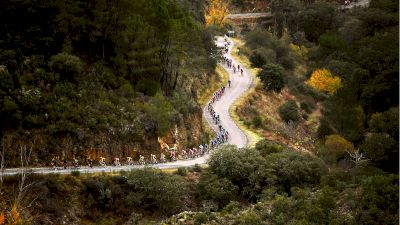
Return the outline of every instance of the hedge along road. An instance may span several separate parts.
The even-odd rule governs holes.
[[[233,73],[232,68],[228,68],[226,64],[221,63],[221,66],[228,72],[231,83],[231,87],[226,87],[226,91],[220,100],[216,101],[213,105],[216,114],[220,116],[222,126],[228,131],[229,136],[227,144],[232,144],[237,146],[240,148],[245,147],[248,143],[248,138],[244,133],[235,123],[229,114],[229,107],[245,92],[249,89],[252,84],[252,77],[246,68],[243,68],[241,64],[240,66],[243,70],[243,76],[241,76],[240,72]],[[55,170],[47,167],[45,168],[23,168],[24,172],[39,174],[51,174],[55,173],[64,174],[68,174],[74,171],[78,171],[81,173],[117,172],[124,170],[128,171],[132,169],[138,169],[146,167],[142,165],[133,165],[131,166],[114,166],[96,167],[90,168],[86,166],[76,169],[71,169]],[[147,167],[151,167],[161,169],[167,169],[192,166],[196,164],[205,164],[208,157],[208,155],[189,160],[180,160],[172,162],[145,165]],[[218,132],[218,127],[215,125],[206,105],[203,109],[203,116],[214,131]],[[22,172],[22,168],[12,168],[8,169],[5,169],[2,175],[8,176],[9,175],[16,175]],[[230,40],[229,51],[224,56],[229,59],[232,59],[232,64],[237,67],[238,63],[232,58],[230,53],[233,47],[233,42]],[[216,44],[219,47],[224,47],[225,41],[223,37],[217,37]]]

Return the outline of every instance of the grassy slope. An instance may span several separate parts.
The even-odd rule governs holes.
[[[314,112],[308,121],[303,121],[295,128],[288,127],[280,118],[278,112],[278,108],[287,100],[292,99],[298,102],[299,101],[295,96],[291,95],[289,90],[286,87],[281,93],[265,92],[260,81],[256,76],[256,75],[260,69],[252,67],[248,58],[239,52],[241,46],[244,46],[244,42],[239,39],[233,39],[235,46],[231,55],[243,65],[248,68],[254,79],[252,87],[231,107],[230,111],[231,115],[239,125],[241,129],[245,131],[248,136],[251,137],[251,145],[253,145],[259,140],[264,138],[270,140],[277,140],[295,149],[305,151],[313,148],[313,144],[312,137],[314,132],[310,127],[310,119],[315,117]],[[252,121],[255,116],[259,116],[263,119],[263,124],[261,127],[257,128],[252,125]]]
[[[239,48],[244,45],[243,41],[239,39],[234,38],[233,40],[235,44],[233,48],[231,53],[232,57],[245,67],[248,68],[250,73],[253,78],[253,83],[249,90],[244,93],[229,109],[230,115],[233,119],[238,125],[241,130],[243,130],[249,139],[249,143],[247,144],[251,147],[255,147],[254,146],[257,142],[263,138],[258,134],[249,129],[249,127],[244,124],[244,122],[236,112],[236,110],[246,103],[248,100],[249,95],[255,92],[255,88],[260,84],[260,80],[256,76],[259,69],[255,68],[252,68],[250,63],[248,59],[244,56],[239,54]]]

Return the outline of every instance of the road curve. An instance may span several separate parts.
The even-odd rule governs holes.
[[[229,108],[243,93],[249,89],[252,83],[252,77],[246,68],[243,68],[244,72],[242,77],[237,71],[235,75],[232,69],[227,68],[225,64],[221,64],[229,74],[232,83],[230,88],[226,87],[226,91],[219,101],[213,104],[216,114],[220,115],[222,125],[229,133],[229,139],[226,143],[236,145],[240,148],[244,147],[248,144],[248,139],[244,133],[239,128],[232,119],[229,114]],[[163,169],[175,168],[192,166],[196,164],[204,164],[208,158],[208,155],[190,160],[180,160],[172,162],[146,165],[146,166],[141,165],[125,166],[113,167],[115,166],[97,167],[90,168],[88,167],[82,167],[78,169],[55,170],[48,168],[25,168],[25,171],[29,173],[42,174],[52,174],[56,173],[61,174],[68,174],[74,171],[78,171],[81,173],[89,173],[112,172],[126,171],[148,167]],[[207,105],[203,109],[203,115],[214,131],[217,131],[217,127],[214,123],[207,109]],[[10,168],[3,171],[2,175],[7,176],[17,175],[17,174],[21,173],[21,168]],[[224,37],[218,37],[216,42],[217,46],[222,47],[224,46]],[[231,59],[230,51],[232,50],[234,42],[230,41],[229,52],[223,56]],[[239,64],[232,58],[232,63],[236,66]]]
[[[229,111],[230,106],[245,92],[249,89],[252,83],[252,77],[246,68],[241,67],[244,71],[242,77],[239,72],[234,73],[232,69],[227,67],[226,64],[220,64],[228,72],[231,83],[231,87],[227,87],[225,92],[221,99],[217,101],[213,104],[214,110],[218,116],[220,114],[221,122],[222,126],[227,130],[229,134],[228,143],[235,145],[240,148],[245,147],[248,143],[248,137],[244,133],[237,125],[230,116]],[[206,105],[203,110],[203,114],[207,121],[216,132],[218,128],[214,123],[211,116],[207,109]],[[237,67],[238,62],[231,57],[231,51],[233,47],[233,43],[234,42],[230,41],[229,49],[228,53],[224,55],[227,58],[232,60],[232,64]],[[224,47],[225,42],[223,37],[218,37],[216,42],[218,47]]]

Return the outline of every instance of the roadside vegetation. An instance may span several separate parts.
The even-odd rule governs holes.
[[[198,144],[207,137],[202,136],[201,106],[198,101],[197,91],[210,83],[216,68],[218,53],[213,42],[213,30],[201,25],[204,18],[202,12],[206,6],[203,2],[193,6],[185,1],[123,1],[119,2],[101,1],[90,2],[50,0],[44,4],[32,1],[8,0],[0,10],[3,20],[0,40],[0,145],[5,155],[9,167],[17,167],[19,147],[27,145],[32,151],[30,164],[35,166],[48,165],[52,157],[78,158],[82,162],[87,157],[97,160],[100,155],[108,159],[129,155],[136,158],[138,154],[146,155],[159,152],[158,137],[163,138],[171,145],[178,142],[185,146]],[[171,132],[177,127],[178,137],[172,137]]]
[[[5,20],[0,37],[0,173],[6,166],[20,166],[19,176],[0,176],[0,225],[51,224],[107,225],[112,224],[201,224],[280,225],[293,224],[366,225],[399,225],[399,167],[398,46],[398,0],[372,0],[369,7],[342,11],[334,1],[274,0],[268,2],[276,23],[268,29],[261,27],[243,29],[233,54],[245,67],[250,67],[255,79],[253,88],[230,109],[230,113],[254,137],[252,146],[239,149],[231,145],[224,145],[212,151],[206,167],[198,166],[164,171],[148,168],[111,174],[85,174],[75,171],[68,175],[31,175],[27,169],[30,165],[42,165],[53,155],[84,157],[86,149],[96,149],[102,154],[112,156],[131,153],[132,149],[140,149],[145,153],[158,151],[157,137],[168,136],[175,127],[179,131],[181,144],[191,147],[206,139],[201,123],[201,107],[221,82],[226,82],[227,75],[217,64],[218,52],[213,43],[213,36],[233,27],[225,21],[210,22],[210,7],[222,1],[214,0],[206,7],[207,3],[163,0],[137,1],[98,1],[92,2],[52,0],[40,5],[36,2],[9,0],[0,11]],[[225,11],[217,7],[214,11],[218,19]],[[17,15],[31,15],[22,21]]]
[[[112,175],[101,174],[95,175],[76,174],[66,175],[30,176],[30,190],[22,200],[26,204],[20,216],[33,224],[193,224],[349,224],[398,224],[398,175],[388,173],[366,164],[352,164],[346,169],[329,170],[326,163],[321,159],[309,153],[300,153],[274,141],[263,140],[257,143],[255,147],[239,149],[230,145],[222,146],[211,154],[208,168],[203,168],[197,165],[190,168],[180,168],[172,174],[149,168],[138,170],[122,172]],[[10,189],[3,189],[2,201],[6,202],[13,199],[15,193]],[[9,177],[4,180],[3,184],[8,186],[17,185],[18,179]]]

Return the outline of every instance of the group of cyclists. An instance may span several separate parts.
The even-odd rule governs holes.
[[[211,140],[209,144],[200,144],[198,148],[195,147],[182,150],[177,154],[177,149],[173,149],[167,152],[168,156],[161,152],[159,157],[151,153],[147,161],[144,155],[139,155],[136,162],[132,157],[126,157],[123,163],[119,157],[114,157],[110,165],[118,167],[123,164],[127,166],[151,164],[164,163],[168,161],[172,161],[190,159],[203,156],[209,153],[210,150],[228,141],[229,135],[228,131],[222,126],[220,116],[216,114],[213,105],[216,101],[220,100],[224,93],[227,87],[223,86],[217,91],[216,91],[208,104],[208,110],[215,124],[218,128],[215,138]],[[51,162],[52,168],[56,170],[59,169],[80,168],[81,166],[80,161],[74,156],[72,161],[70,162],[65,158],[61,159],[57,156],[52,158]],[[236,66],[232,64],[232,60],[224,56],[223,63],[227,64],[228,68],[233,68],[235,74],[236,73]],[[103,167],[107,167],[107,161],[105,157],[99,157],[98,164]],[[89,168],[94,167],[94,160],[90,158],[84,160]],[[230,42],[225,39],[225,51],[228,53]],[[243,74],[243,70],[237,64],[237,70]],[[230,79],[228,82],[228,87],[232,86]]]
[[[150,154],[150,155],[147,161],[144,155],[139,155],[137,161],[134,161],[133,157],[126,157],[123,163],[120,157],[114,157],[110,165],[116,167],[123,166],[143,165],[148,164],[152,164],[165,163],[168,161],[173,161],[180,160],[191,159],[203,156],[209,153],[209,144],[202,144],[197,148],[195,147],[183,150],[179,153],[175,150],[169,151],[169,160],[164,153],[160,153],[160,156],[158,157],[154,154]],[[78,169],[82,166],[77,158],[74,157],[72,163],[65,159],[60,160],[58,156],[52,158],[51,163],[52,169],[56,170],[65,169]],[[108,166],[106,157],[99,157],[98,162],[98,166],[104,167]],[[86,159],[86,166],[93,169],[94,163],[94,159]]]

